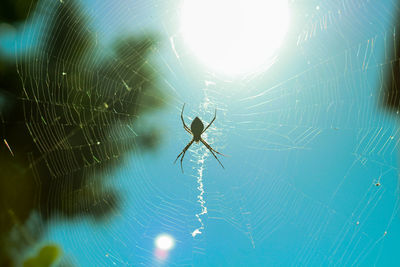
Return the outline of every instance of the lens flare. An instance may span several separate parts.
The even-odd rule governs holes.
[[[167,234],[162,234],[158,236],[157,236],[155,240],[155,244],[156,248],[164,251],[168,251],[172,249],[174,247],[175,243],[175,241],[173,237]]]

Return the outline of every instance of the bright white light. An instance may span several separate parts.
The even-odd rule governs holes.
[[[158,236],[157,236],[155,240],[155,244],[158,249],[162,250],[167,251],[173,248],[175,243],[174,238],[171,236],[167,234],[162,234]]]
[[[288,29],[289,21],[289,12],[287,0],[185,0],[182,7],[181,28],[185,41],[202,62],[214,70],[227,74],[239,74],[257,71],[268,67],[273,63],[276,51],[280,46]]]

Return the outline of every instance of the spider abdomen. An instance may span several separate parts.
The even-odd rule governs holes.
[[[196,116],[191,125],[191,130],[193,134],[193,137],[195,141],[199,141],[199,140],[204,128],[204,126],[201,120],[197,117]]]

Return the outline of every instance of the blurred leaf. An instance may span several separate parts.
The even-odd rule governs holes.
[[[26,267],[48,267],[52,265],[60,256],[61,254],[61,250],[58,246],[54,245],[47,245],[42,248],[36,256],[28,259],[24,262],[23,266]]]

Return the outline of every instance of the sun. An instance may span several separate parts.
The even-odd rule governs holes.
[[[213,70],[227,75],[245,74],[251,72],[255,72],[266,69],[273,64],[277,50],[281,45],[288,29],[289,21],[289,8],[286,0],[184,0],[181,10],[181,32],[185,42],[194,54],[204,65]]]

